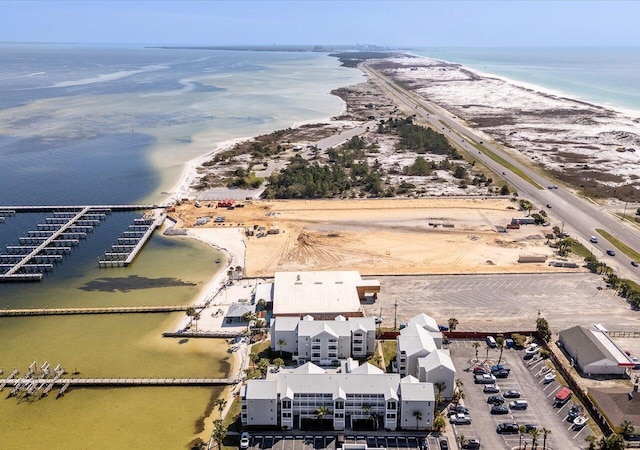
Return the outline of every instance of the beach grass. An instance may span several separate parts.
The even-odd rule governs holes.
[[[505,168],[511,171],[530,184],[540,190],[545,189],[536,182],[521,170],[512,164],[507,161],[499,155],[489,149],[483,145],[478,143],[474,143],[473,146],[493,160]]]
[[[610,242],[620,251],[633,260],[640,261],[640,253],[634,249],[628,246],[618,239],[606,231],[602,229],[595,229],[598,233]]]
[[[571,251],[578,256],[585,258],[591,255],[592,255],[592,253],[586,246],[574,239],[571,239]]]

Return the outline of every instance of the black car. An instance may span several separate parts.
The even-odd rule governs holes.
[[[504,398],[520,398],[521,395],[519,391],[515,390],[508,390],[503,394]]]
[[[490,413],[494,415],[508,414],[509,412],[509,408],[506,407],[501,405],[495,405],[491,407]]]
[[[469,414],[469,409],[458,404],[454,405],[449,406],[449,413],[452,414],[459,414],[457,413],[465,414]]]
[[[449,331],[449,327],[445,325],[438,324],[439,331]]]
[[[615,256],[615,251],[611,249],[607,249],[609,250],[606,250],[607,255],[611,256]]]
[[[487,403],[495,405],[502,405],[505,401],[505,399],[501,396],[497,395],[492,395],[487,398]]]
[[[526,424],[524,425],[526,432],[527,433],[528,433],[533,430],[537,430],[537,426],[534,424]]]
[[[497,378],[508,378],[510,372],[507,370],[506,370],[503,369],[493,373],[493,375]]]
[[[449,450],[449,444],[447,439],[441,439],[439,443],[440,447],[441,450]]]
[[[496,432],[500,434],[515,434],[519,433],[519,428],[517,423],[501,423],[496,427]]]
[[[638,262],[635,261],[631,261],[631,265],[635,267],[638,267],[639,266]]]

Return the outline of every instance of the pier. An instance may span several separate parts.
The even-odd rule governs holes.
[[[113,212],[160,209],[168,206],[155,204],[134,204],[132,205],[87,205],[83,206],[53,205],[0,206],[0,223],[4,222],[5,218],[20,213],[52,213],[41,223],[37,224],[37,229],[28,231],[18,239],[20,245],[8,245],[4,254],[0,252],[0,282],[17,281],[40,281],[46,272],[53,270],[55,264],[63,260],[63,255],[70,253],[72,248],[80,245],[81,241],[87,238],[90,232]],[[111,252],[107,252],[100,262],[100,267],[122,267],[130,265],[155,229],[163,223],[164,215],[157,219],[137,219],[117,242]]]
[[[30,379],[21,378],[17,379],[0,379],[0,385],[20,389],[31,385],[35,381],[47,381],[40,384],[51,384],[55,386],[59,386],[63,389],[70,387],[112,387],[151,386],[223,386],[237,384],[241,380],[226,378],[112,378],[90,379],[61,378],[55,379]]]
[[[100,268],[115,267],[125,267],[129,266],[156,229],[164,223],[165,215],[161,214],[157,219],[149,219],[143,218],[135,219],[133,225],[129,225],[128,230],[123,232],[122,236],[118,239],[116,244],[112,245],[111,251],[105,252],[103,257],[98,263]]]
[[[0,309],[0,317],[46,316],[49,315],[71,315],[94,314],[118,314],[141,313],[160,313],[184,311],[191,307],[198,309],[202,309],[206,305],[171,305],[167,306],[133,306],[111,307],[72,308],[32,308],[10,309]]]

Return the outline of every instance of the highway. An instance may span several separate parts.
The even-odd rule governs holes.
[[[618,276],[640,282],[640,269],[631,265],[631,259],[618,250],[614,258],[606,254],[606,250],[616,248],[595,230],[603,229],[635,250],[640,251],[640,229],[610,214],[597,204],[562,188],[548,189],[548,186],[556,186],[554,181],[539,174],[517,160],[494,144],[479,136],[469,127],[452,114],[421,96],[403,88],[366,64],[362,64],[361,69],[370,76],[391,99],[414,111],[416,115],[428,122],[431,126],[445,134],[450,140],[471,153],[480,161],[496,173],[501,174],[511,187],[516,189],[520,198],[529,199],[535,206],[535,210],[544,209],[552,223],[561,227],[573,237],[578,238],[590,249],[597,258],[616,270]],[[473,146],[480,143],[490,151],[498,155],[542,187],[538,188],[517,174],[504,167]],[[588,241],[592,235],[598,237],[599,242],[595,245]]]

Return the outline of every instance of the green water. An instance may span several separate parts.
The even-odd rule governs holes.
[[[98,378],[119,377],[227,377],[229,357],[225,340],[191,339],[187,341],[160,337],[163,331],[171,330],[184,313],[49,316],[0,319],[0,367],[7,373],[17,367],[23,374],[34,359],[41,364],[46,360],[53,366],[59,363],[71,374],[77,372],[76,377]],[[218,395],[219,390],[211,388],[158,387],[153,388],[71,389],[64,397],[56,400],[54,390],[47,398],[31,402],[15,398],[6,398],[7,388],[0,396],[0,449],[37,448],[99,448],[104,449],[141,448],[174,449],[185,448],[198,432],[197,423],[203,416],[212,396]],[[221,255],[204,245],[186,238],[167,238],[156,234],[149,242],[132,267],[124,269],[99,269],[91,264],[69,277],[50,278],[41,284],[12,292],[11,305],[60,307],[67,306],[165,305],[189,303],[220,267],[215,261]],[[112,291],[81,289],[101,278]],[[176,286],[145,288],[148,283],[164,277]]]

